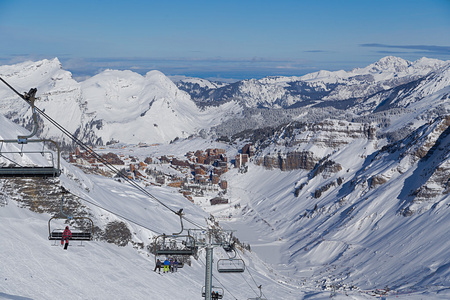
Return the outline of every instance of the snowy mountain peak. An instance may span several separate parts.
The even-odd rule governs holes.
[[[187,84],[194,86],[197,84],[198,88],[202,88],[215,89],[216,88],[225,86],[227,84],[220,82],[214,82],[204,79],[200,78],[186,77],[178,78],[180,77],[177,77],[173,78],[173,82]]]
[[[406,70],[411,64],[410,62],[401,58],[392,56],[387,56],[382,58],[377,62],[368,66],[369,70],[376,72],[388,71],[391,72],[402,72]]]
[[[442,66],[450,64],[450,61],[443,61],[436,59],[423,57],[413,62],[413,65],[417,68],[422,68],[420,67],[427,68],[434,68],[436,69],[442,67]]]
[[[72,73],[63,69],[58,57],[50,60],[46,59],[35,62],[28,61],[13,65],[8,65],[0,66],[0,73],[4,79],[12,81],[10,83],[17,87],[17,90],[24,90],[28,91],[30,87],[28,82],[38,80],[40,84],[48,83],[50,80],[63,78],[72,79]]]

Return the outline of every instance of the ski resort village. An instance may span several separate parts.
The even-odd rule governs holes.
[[[450,61],[426,58],[410,61],[394,56],[386,56],[364,67],[338,71],[319,71],[300,76],[274,76],[226,83],[191,77],[172,78],[157,70],[141,74],[128,70],[107,69],[84,79],[75,79],[58,58],[33,60],[0,66],[0,299],[367,299],[450,299]]]

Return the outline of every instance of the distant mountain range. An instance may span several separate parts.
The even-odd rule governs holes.
[[[367,123],[380,128],[379,133],[399,137],[397,133],[406,127],[413,129],[423,123],[422,116],[437,116],[447,113],[448,86],[450,79],[450,62],[423,58],[412,63],[397,57],[388,56],[364,68],[347,71],[321,71],[298,77],[273,77],[245,80],[229,84],[219,83],[196,78],[187,78],[173,84],[162,72],[152,71],[143,76],[130,71],[107,70],[82,82],[73,80],[70,72],[63,70],[58,59],[29,62],[0,67],[0,75],[20,91],[27,91],[32,87],[37,87],[40,99],[35,104],[84,141],[99,145],[117,141],[131,143],[141,142],[154,143],[163,143],[201,133],[214,137],[231,136],[245,130],[267,127],[274,127],[294,121],[315,122],[330,118]],[[30,126],[30,108],[3,84],[0,88],[0,112],[21,125]],[[49,125],[39,128],[42,136],[65,139]],[[392,124],[402,115],[408,115],[408,124]]]
[[[177,84],[179,88],[189,93],[194,101],[211,104],[215,102],[221,103],[234,100],[249,108],[284,108],[309,107],[333,107],[340,108],[351,105],[348,100],[362,100],[375,94],[384,91],[415,81],[430,73],[448,65],[450,63],[432,59],[423,58],[414,62],[409,62],[400,58],[388,56],[373,64],[361,69],[355,69],[349,72],[343,71],[330,72],[325,70],[298,77],[269,77],[258,80],[254,79],[241,81],[228,85],[209,83],[195,78],[182,80]],[[345,100],[344,104],[338,103]]]

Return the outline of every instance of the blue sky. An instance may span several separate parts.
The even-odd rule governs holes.
[[[120,69],[130,69],[143,74],[150,70],[157,69],[168,75],[183,75],[207,78],[259,78],[272,75],[301,75],[323,69],[328,70],[349,69],[366,66],[388,55],[398,56],[411,61],[424,57],[450,60],[450,0],[285,0],[270,1],[237,0],[217,1],[213,0],[165,1],[110,0],[106,1],[0,0],[0,64],[11,64],[27,60],[58,57],[66,70],[72,71],[75,77],[89,76],[107,68]]]

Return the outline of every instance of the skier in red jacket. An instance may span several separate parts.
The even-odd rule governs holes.
[[[65,240],[65,243],[64,250],[67,250],[67,248],[69,244],[69,240],[72,236],[72,234],[68,226],[67,225],[64,231],[62,237],[61,244],[62,246]]]

